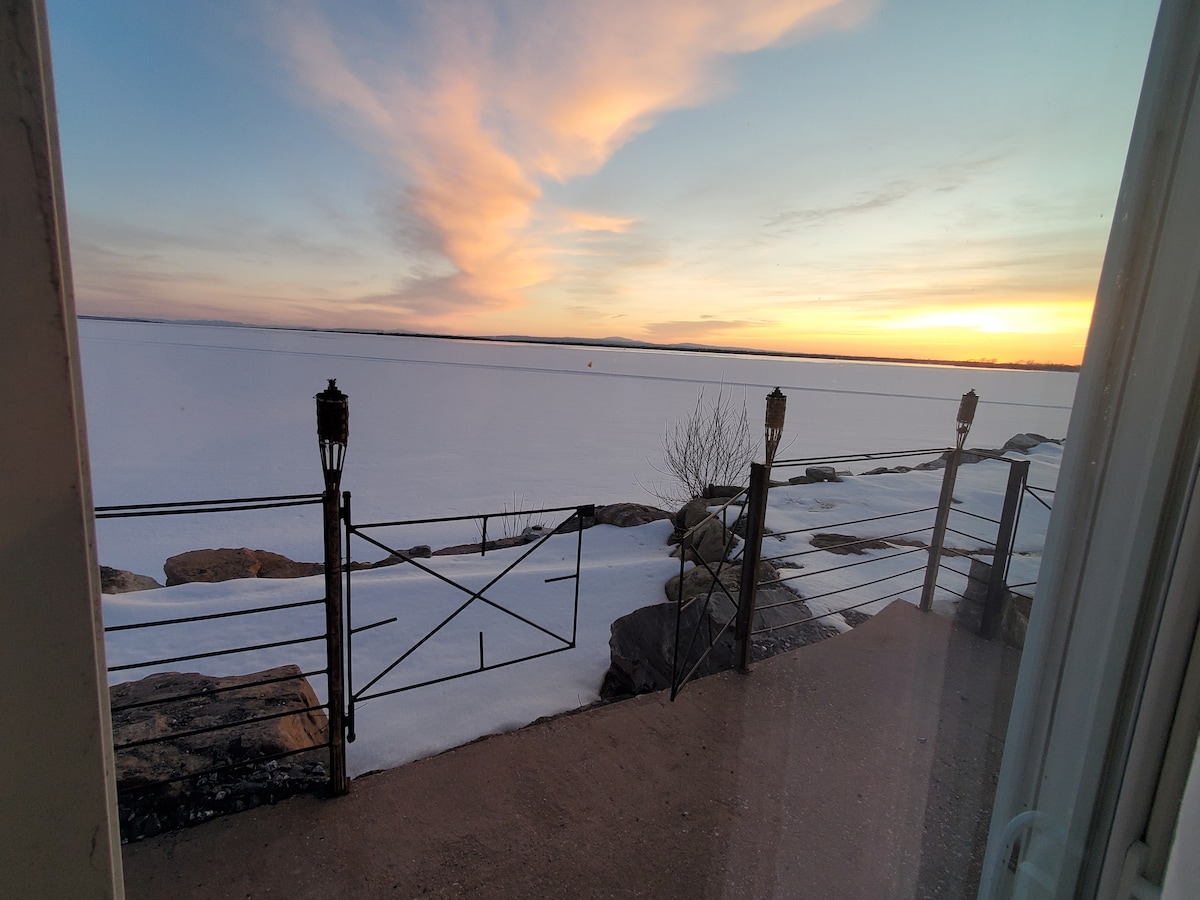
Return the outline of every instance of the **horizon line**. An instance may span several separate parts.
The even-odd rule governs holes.
[[[525,335],[494,335],[488,336],[421,332],[372,328],[344,328],[275,324],[261,324],[215,319],[177,319],[142,316],[119,316],[76,313],[76,319],[84,320],[137,322],[153,324],[176,324],[209,327],[232,327],[342,334],[354,334],[466,341],[543,344],[620,349],[644,349],[684,353],[705,353],[835,361],[880,363],[910,365],[931,365],[970,368],[1030,371],[1080,372],[1081,364],[1042,362],[1000,362],[993,360],[951,360],[928,358],[841,354],[772,350],[689,343],[662,344],[617,336],[605,338],[555,337]]]

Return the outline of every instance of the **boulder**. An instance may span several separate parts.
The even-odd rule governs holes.
[[[719,520],[714,518],[690,529],[679,539],[679,545],[672,552],[672,556],[694,561],[702,560],[711,564],[718,563],[725,559],[728,553],[737,544],[737,538]]]
[[[193,673],[161,673],[110,687],[118,789],[125,790],[199,772],[216,766],[320,746],[326,739],[327,719],[310,684],[295,664],[243,675],[219,677]],[[153,738],[165,738],[162,742],[121,749],[123,745]],[[255,722],[248,721],[258,716],[290,711],[297,713]],[[188,736],[171,736],[218,726],[224,727]]]
[[[734,607],[726,602],[707,605],[699,602],[688,604],[679,613],[675,603],[664,603],[642,608],[618,619],[611,625],[610,648],[610,666],[600,690],[602,698],[611,700],[670,688],[675,650],[677,615],[681,645],[679,671],[687,671],[698,664],[694,678],[732,669],[735,657],[734,627],[729,621]],[[788,595],[796,602],[782,607],[757,611],[753,627],[757,629],[767,627],[769,622],[785,626],[752,638],[751,660],[756,661],[837,635],[837,629],[820,621],[790,624],[811,615],[801,600],[781,586],[759,591],[759,603],[768,604]],[[716,636],[711,653],[700,662],[707,644],[707,635]]]
[[[680,590],[682,585],[682,602],[687,603],[698,599],[702,601],[711,595],[710,605],[720,622],[728,621],[735,614],[736,606],[728,597],[737,598],[740,588],[741,562],[722,562],[711,571],[702,566],[697,566],[684,573],[682,578],[677,575],[668,580],[665,586],[665,593],[669,602],[678,602],[681,598]],[[779,574],[771,563],[764,561],[759,563],[759,583],[779,580]],[[714,581],[725,588],[714,587]]]
[[[117,569],[105,566],[100,566],[101,584],[101,592],[105,594],[114,594],[160,588],[164,586],[149,576],[134,573],[127,570]]]
[[[269,551],[244,548],[223,548],[190,551],[170,557],[164,565],[167,586],[186,583],[199,582],[211,583],[242,578],[296,578],[320,574],[325,570],[321,563],[295,562],[284,556]]]
[[[327,720],[312,689],[298,667],[291,665],[240,676],[217,677],[191,673],[163,673],[110,687],[118,794],[118,814],[122,841],[139,840],[169,830],[203,822],[220,815],[246,810],[305,791],[324,789],[328,782],[327,751],[318,747],[326,740]],[[161,736],[162,742],[119,749],[124,745]],[[262,722],[247,721],[265,714],[277,716]]]
[[[606,524],[621,527],[635,527],[654,521],[673,518],[670,512],[651,506],[635,503],[618,503],[596,507],[594,520],[596,524]]]
[[[691,604],[678,613],[676,603],[662,603],[636,610],[614,621],[611,627],[610,645],[610,667],[601,688],[601,697],[612,699],[667,689],[671,686],[677,622],[684,641],[699,628],[699,634],[708,634],[712,617],[698,604]],[[731,630],[718,639],[711,652],[700,665],[697,675],[702,676],[730,669],[733,665],[733,637]],[[687,656],[680,669],[689,669],[699,661],[704,649],[697,640],[690,649],[686,646],[680,651]]]
[[[724,563],[711,574],[699,566],[682,575],[684,603],[681,612],[675,600],[680,594],[680,576],[673,577],[666,585],[667,603],[642,608],[612,622],[610,642],[610,667],[599,692],[604,699],[617,699],[671,687],[672,662],[675,658],[676,623],[678,615],[681,646],[679,669],[686,672],[700,661],[710,635],[717,636],[711,652],[698,667],[696,677],[730,669],[734,662],[733,622],[740,585],[740,563]],[[759,584],[753,629],[773,629],[751,639],[751,660],[758,660],[839,634],[836,628],[822,621],[800,622],[811,615],[799,596],[784,584],[771,584],[780,576],[770,563],[762,562],[759,571]],[[709,592],[715,576],[725,590],[718,587]]]
[[[685,531],[695,526],[709,516],[709,506],[718,506],[721,505],[705,498],[695,498],[687,503],[676,512],[673,518],[676,529],[681,532]]]

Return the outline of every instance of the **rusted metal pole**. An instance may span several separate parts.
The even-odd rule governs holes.
[[[757,590],[758,572],[765,521],[768,485],[769,466],[756,462],[751,464],[751,476],[746,513],[747,526],[744,542],[735,635],[735,662],[739,671],[743,673],[749,673],[753,621]]]
[[[1012,552],[1019,509],[1030,465],[1029,460],[1018,460],[1010,463],[1008,482],[997,535],[990,576],[979,635],[990,640],[999,633],[1007,587],[1005,583],[1007,564]]]

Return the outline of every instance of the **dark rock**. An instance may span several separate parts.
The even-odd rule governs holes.
[[[243,548],[220,548],[189,551],[169,558],[164,565],[167,586],[197,582],[211,583],[242,578],[296,578],[320,574],[325,570],[321,563],[295,562],[284,556],[268,551]]]
[[[972,558],[970,564],[967,585],[955,610],[955,621],[962,627],[973,634],[979,633],[982,623],[988,590],[988,582],[990,578],[991,567],[988,563]]]
[[[1001,452],[1014,451],[1025,453],[1037,446],[1044,443],[1062,444],[1061,440],[1056,440],[1032,433],[1020,433],[1007,440]]]
[[[734,485],[708,485],[703,493],[703,497],[709,499],[718,499],[723,500],[736,497],[743,493],[746,489],[742,487]]]
[[[664,510],[652,506],[635,503],[619,503],[596,507],[595,514],[595,523],[613,525],[619,527],[634,527],[646,524],[653,521],[672,519],[672,514]]]
[[[879,550],[893,549],[892,545],[882,540],[874,539],[862,539],[852,536],[835,533],[816,533],[810,539],[811,546],[840,555],[863,555],[865,551],[874,549]]]
[[[613,622],[610,640],[610,667],[602,687],[602,697],[610,699],[662,690],[671,687],[677,620],[679,616],[679,629],[684,638],[686,652],[687,637],[699,629],[701,634],[707,634],[712,624],[711,616],[698,604],[691,604],[678,613],[675,603],[664,603],[641,608]],[[733,664],[733,639],[731,633],[725,633],[717,642],[696,673],[701,676],[729,669]],[[697,642],[679,663],[683,671],[698,663],[704,648]]]
[[[686,672],[700,660],[711,636],[717,636],[711,653],[697,669],[697,677],[732,668],[734,659],[733,621],[740,584],[740,564],[728,563],[714,570],[717,580],[726,590],[716,587],[709,593],[714,578],[700,566],[683,575],[684,602],[681,613],[675,601],[643,608],[617,620],[611,625],[610,668],[601,687],[601,696],[608,700],[669,688],[675,655],[676,619],[678,613],[681,654],[678,669]],[[751,660],[757,660],[839,634],[834,626],[818,621],[803,621],[811,615],[801,598],[786,585],[772,583],[779,575],[769,563],[761,563],[759,571],[759,584],[753,629],[773,629],[752,639]],[[678,575],[666,584],[667,597],[676,598],[681,585]]]
[[[677,511],[673,518],[676,529],[683,532],[697,525],[710,515],[709,506],[720,506],[705,498],[695,498],[687,503]]]
[[[979,559],[971,558],[967,585],[955,612],[957,625],[977,635],[981,630],[992,570],[991,564]],[[1030,598],[1015,594],[1004,587],[997,637],[1016,649],[1023,649],[1030,611]]]
[[[120,593],[156,589],[164,586],[149,576],[134,573],[127,570],[117,569],[104,566],[100,566],[101,584],[101,592],[105,594],[116,594]]]
[[[449,546],[433,551],[432,556],[460,555],[469,554],[479,554],[484,548],[480,542]],[[486,550],[506,549],[521,546],[527,542],[520,536],[515,536],[486,541]]]
[[[834,467],[830,466],[814,466],[807,467],[805,472],[806,476],[816,482],[839,482],[840,480]]]
[[[853,628],[865,623],[871,619],[871,616],[858,610],[847,610],[841,613],[842,618]]]

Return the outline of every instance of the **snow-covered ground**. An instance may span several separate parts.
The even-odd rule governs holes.
[[[744,391],[754,422],[770,389],[780,385],[790,401],[781,457],[803,457],[947,445],[961,393],[973,387],[982,397],[969,444],[996,448],[1016,432],[1064,436],[1076,377],[1070,374],[811,361],[618,349],[464,342],[204,326],[84,320],[80,326],[95,500],[98,505],[315,492],[321,489],[312,398],[332,376],[351,398],[351,437],[345,477],[358,523],[621,501],[654,502],[643,487],[658,481],[663,428],[693,407],[699,389]],[[576,649],[367,702],[359,708],[349,765],[353,774],[397,764],[593,701],[608,662],[609,623],[628,611],[664,599],[663,584],[679,567],[664,546],[670,527],[661,522],[627,530],[601,525],[584,532]],[[311,561],[321,558],[319,507],[97,523],[102,563],[160,577],[166,557],[194,548],[249,546]],[[935,505],[941,472],[908,472],[772,490],[767,527],[796,533],[775,545],[808,549],[809,534],[830,529],[866,537],[898,533],[892,519],[833,529],[837,523]],[[395,566],[353,576],[354,625],[397,619],[358,635],[353,658],[355,687],[365,685],[470,596],[411,566]],[[555,638],[477,600],[378,682],[379,691],[478,667],[480,631],[487,665],[561,646]],[[109,635],[109,665],[320,634],[323,614],[316,607]],[[107,625],[320,599],[324,582],[311,579],[196,584],[104,598]],[[574,628],[573,579],[576,535],[554,535],[485,596],[562,637]],[[867,551],[877,562],[823,575],[811,573],[849,559],[822,552],[797,559],[806,574],[794,586],[811,597],[924,563],[920,552],[888,561],[889,551]],[[321,643],[156,667],[226,674],[293,662],[308,670],[323,668]],[[960,470],[956,508],[997,516],[1008,466],[987,460]],[[528,548],[436,558],[421,563],[476,590]],[[1025,502],[1011,582],[1032,581],[1047,519],[1039,504]],[[388,538],[392,547],[443,546],[479,539],[475,524],[412,526]],[[1061,450],[1046,444],[1032,452],[1031,484],[1053,488]],[[837,609],[884,593],[876,586],[811,601],[814,613]],[[988,539],[988,525],[954,518],[951,526]],[[972,538],[952,534],[951,546],[972,549]],[[112,673],[114,683],[156,670]],[[843,467],[859,473],[886,461]],[[949,610],[954,596],[944,593],[937,606]],[[364,546],[361,559],[385,556]]]

